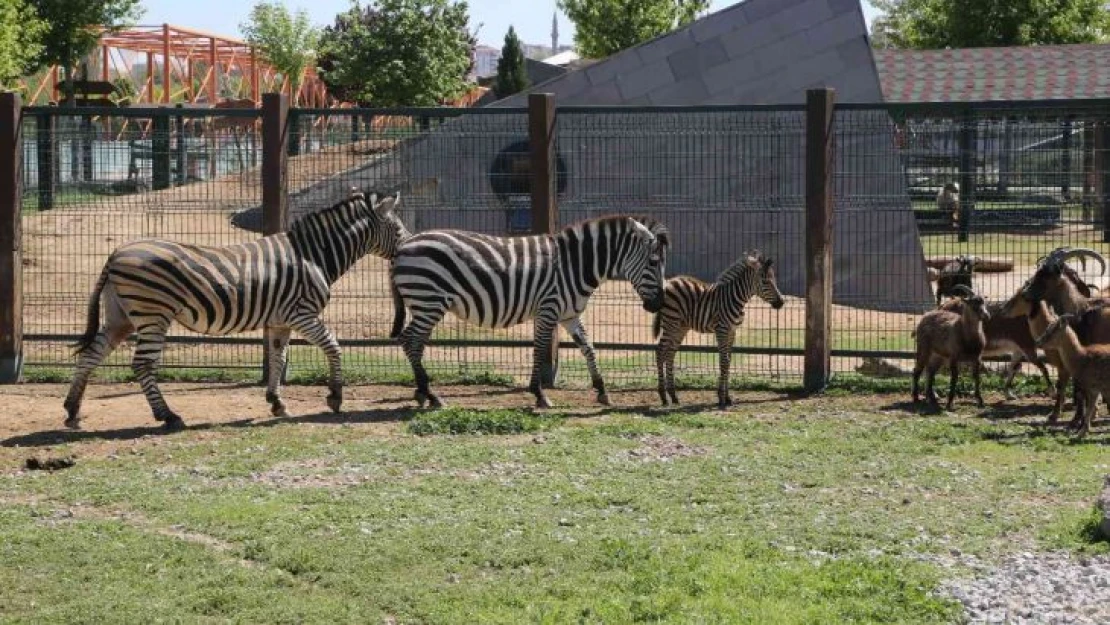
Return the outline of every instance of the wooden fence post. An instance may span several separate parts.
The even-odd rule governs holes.
[[[1062,173],[1061,194],[1065,201],[1071,202],[1071,181],[1073,165],[1072,158],[1072,134],[1074,126],[1073,116],[1068,116],[1063,122],[1062,126],[1061,165]]]
[[[53,112],[40,114],[36,118],[36,148],[38,175],[37,193],[39,211],[49,210],[53,208],[57,176],[55,174],[56,155],[57,153],[55,139],[56,117]]]
[[[187,173],[187,153],[186,130],[185,118],[180,115],[174,116],[174,130],[177,138],[175,152],[176,184],[181,187],[186,184],[188,180]],[[183,105],[179,103],[174,107],[179,110],[183,109]]]
[[[549,93],[531,93],[528,98],[529,118],[529,143],[531,155],[531,172],[532,228],[533,234],[554,234],[557,228],[555,136],[555,102],[554,95]],[[557,376],[559,361],[559,328],[555,327],[551,351],[548,355],[550,366],[548,371],[544,371],[540,381],[544,389],[553,387]]]
[[[170,109],[153,109],[152,114],[151,154],[152,164],[152,190],[162,190],[170,188],[172,180],[171,171],[172,167],[171,130]]]
[[[960,191],[958,237],[958,241],[963,242],[968,241],[971,221],[974,210],[977,176],[977,122],[973,113],[969,111],[962,118],[959,135],[959,177]]]
[[[263,227],[262,232],[263,236],[285,232],[288,227],[288,159],[290,147],[289,102],[288,96],[278,93],[266,93],[262,99],[262,207]],[[271,352],[268,332],[264,341],[263,375],[262,383],[268,383]]]
[[[804,386],[807,393],[821,392],[826,387],[831,375],[831,333],[833,269],[832,263],[833,193],[834,134],[833,130],[835,90],[826,88],[809,90],[807,94],[806,125],[806,295],[804,363]]]
[[[21,114],[22,105],[20,96],[15,93],[0,93],[0,383],[18,383],[21,379],[23,358],[21,218],[22,204],[22,146],[21,137],[22,123]]]

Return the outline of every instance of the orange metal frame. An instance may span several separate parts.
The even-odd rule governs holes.
[[[290,93],[290,80],[259,58],[256,50],[243,40],[167,24],[155,26],[137,26],[119,32],[102,34],[98,50],[90,56],[90,65],[99,68],[99,76],[88,78],[106,81],[122,78],[135,82],[136,103],[166,103],[181,102],[214,104],[222,99],[251,99],[259,106],[262,93],[276,91]],[[318,108],[336,105],[312,67],[307,67],[293,101],[294,106]],[[46,93],[54,101],[58,100],[57,86],[60,76],[60,68],[54,67],[27,87],[30,103],[39,103]],[[140,83],[133,70],[135,55],[146,60],[146,76]],[[194,85],[200,67],[204,69],[198,85]],[[161,93],[156,93],[155,81],[160,78]],[[239,80],[226,80],[234,76]]]

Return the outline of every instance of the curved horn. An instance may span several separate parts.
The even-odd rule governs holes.
[[[966,292],[966,297],[975,297],[976,294],[970,288],[963,284],[959,284],[952,287],[952,292],[957,293]]]
[[[1064,251],[1059,256],[1060,261],[1066,261],[1075,257],[1080,258],[1082,264],[1085,270],[1085,257],[1089,257],[1094,259],[1099,262],[1101,269],[1100,275],[1105,275],[1107,267],[1106,259],[1099,252],[1086,248],[1076,248],[1072,249],[1064,248]]]

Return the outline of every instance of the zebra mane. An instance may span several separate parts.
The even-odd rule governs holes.
[[[371,198],[362,192],[353,191],[349,196],[327,207],[307,213],[292,223],[289,228],[289,233],[294,234],[304,230],[313,224],[328,223],[333,215],[339,219],[340,213],[354,202],[360,200],[366,203],[367,207],[372,209]]]
[[[656,238],[659,242],[665,246],[669,246],[669,231],[663,223],[651,217],[639,215],[625,214],[612,214],[600,217],[585,219],[578,222],[567,227],[567,229],[572,229],[588,223],[598,223],[599,225],[609,223],[621,222],[627,219],[632,219],[644,225]]]
[[[714,283],[723,284],[736,280],[752,270],[748,263],[749,258],[753,257],[761,261],[765,260],[763,254],[757,250],[752,250],[745,253],[719,274]]]

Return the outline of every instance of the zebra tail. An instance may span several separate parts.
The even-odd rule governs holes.
[[[652,329],[653,335],[655,339],[659,338],[661,331],[661,312],[658,312],[653,315]]]
[[[406,311],[403,300],[395,283],[391,279],[390,284],[391,299],[393,300],[395,315],[392,329],[389,338],[396,339],[401,335],[405,321]]]
[[[81,353],[94,342],[99,330],[100,322],[101,295],[109,276],[109,271],[106,263],[100,275],[93,291],[89,298],[87,311],[86,330],[77,343],[71,345],[75,353]]]

